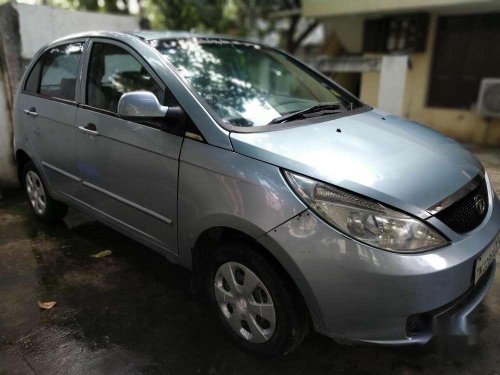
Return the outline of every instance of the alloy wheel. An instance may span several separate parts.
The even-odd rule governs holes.
[[[43,185],[39,176],[33,171],[29,170],[26,174],[26,188],[29,199],[32,206],[36,214],[43,215],[46,209],[47,203],[46,197]]]

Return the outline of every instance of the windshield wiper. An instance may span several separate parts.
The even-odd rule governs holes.
[[[275,118],[267,124],[276,124],[291,121],[302,118],[313,117],[331,114],[338,113],[340,108],[340,104],[318,104],[307,108]],[[308,115],[315,115],[313,116],[306,116]]]

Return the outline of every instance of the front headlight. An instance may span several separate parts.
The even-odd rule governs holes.
[[[345,191],[332,186],[286,170],[285,175],[294,191],[299,195],[312,210],[327,222],[345,234],[357,240],[372,246],[386,250],[398,252],[417,252],[431,250],[447,244],[447,240],[437,232],[419,220],[401,212],[389,208],[379,203]]]

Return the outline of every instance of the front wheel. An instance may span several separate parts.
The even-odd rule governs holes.
[[[216,312],[222,322],[223,326],[233,338],[237,340],[241,346],[254,354],[265,357],[277,357],[287,354],[300,344],[309,330],[309,320],[307,312],[303,303],[288,280],[279,273],[271,263],[250,245],[243,243],[228,243],[220,246],[212,258],[210,265],[210,275],[208,283],[209,294]]]
[[[67,214],[68,207],[62,203],[56,201],[50,196],[46,187],[44,184],[40,174],[33,163],[30,161],[25,164],[23,170],[23,179],[24,185],[29,201],[30,207],[35,216],[41,221],[48,224],[54,223],[61,220]]]

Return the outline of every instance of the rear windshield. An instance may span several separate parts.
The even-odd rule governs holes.
[[[177,68],[180,73],[226,124],[247,127],[268,125],[273,119],[320,104],[338,104],[340,108],[348,110],[361,105],[357,100],[332,83],[300,65],[286,55],[274,49],[249,43],[217,40],[202,40],[193,38],[182,40],[158,40],[149,42],[154,46]]]

